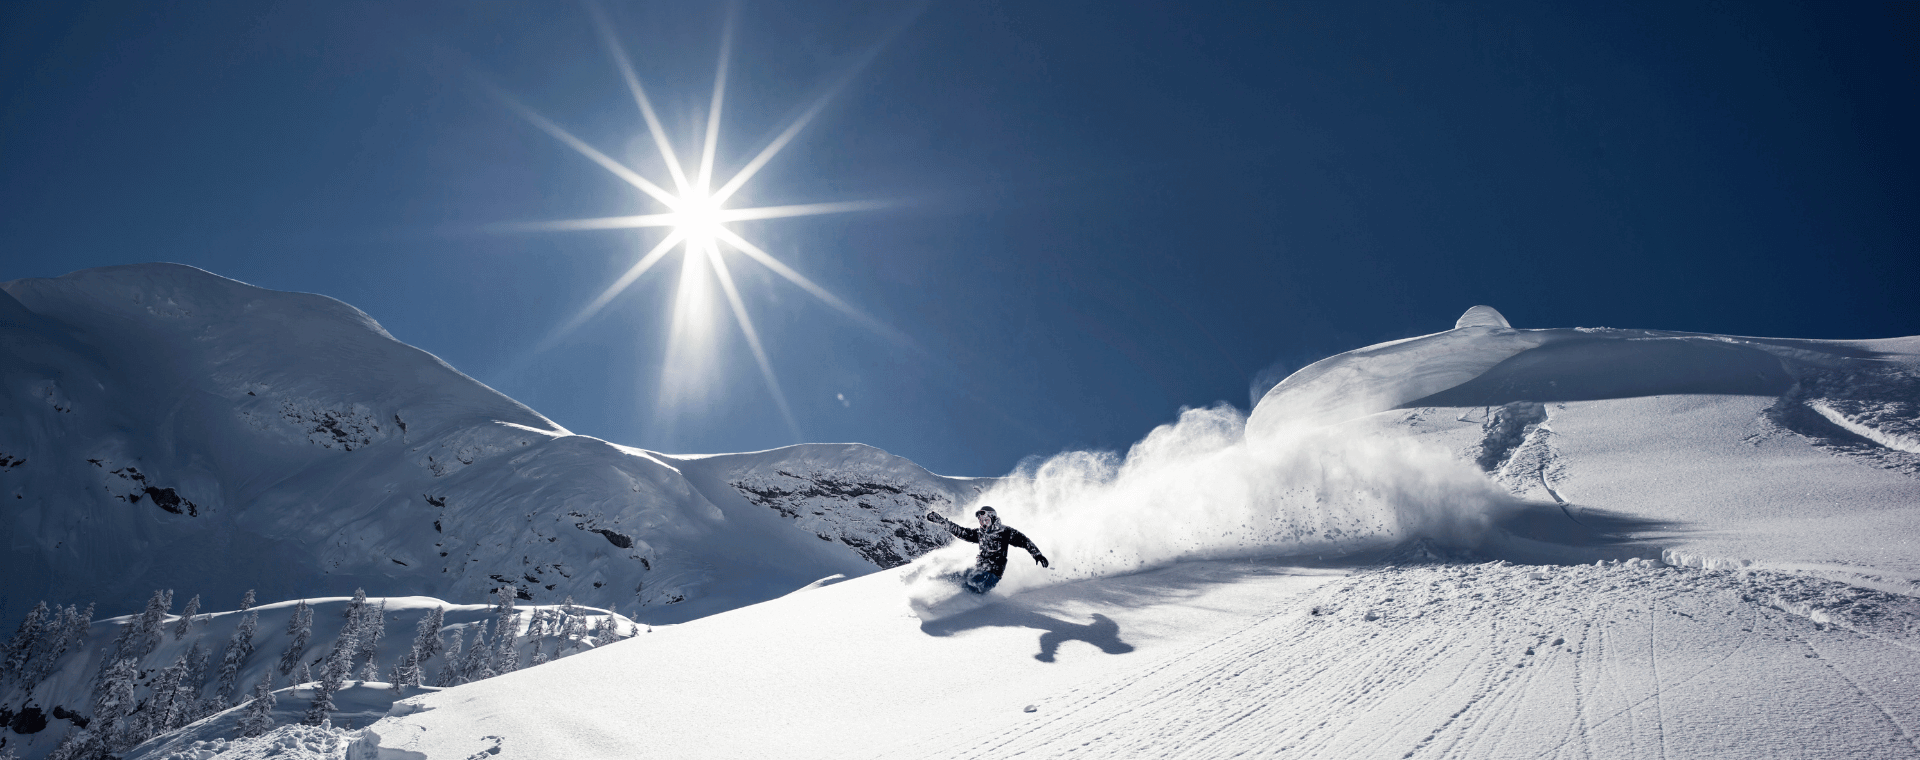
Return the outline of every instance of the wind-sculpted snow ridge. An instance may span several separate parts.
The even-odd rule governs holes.
[[[476,602],[507,586],[525,601],[623,605],[653,623],[680,621],[779,596],[825,576],[863,574],[926,550],[926,529],[904,520],[908,503],[952,503],[973,493],[904,460],[865,446],[807,445],[776,453],[678,458],[576,435],[387,333],[365,313],[327,297],[265,290],[183,266],[150,263],[0,284],[0,495],[12,544],[0,563],[13,597],[101,603],[103,612],[136,609],[153,587],[183,588],[229,599],[252,587],[268,598],[347,594],[355,587]],[[850,498],[793,502],[793,517],[752,501],[734,482],[775,488],[827,488]],[[852,498],[862,482],[899,490]],[[814,484],[783,483],[782,470]]]

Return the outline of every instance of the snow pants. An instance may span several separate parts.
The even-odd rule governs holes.
[[[985,594],[995,586],[1001,580],[1001,576],[983,568],[975,567],[964,574],[963,586],[967,591],[977,594]]]

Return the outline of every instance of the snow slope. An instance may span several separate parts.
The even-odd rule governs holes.
[[[382,595],[422,595],[476,603],[506,584],[531,601],[554,604],[567,597],[655,622],[684,620],[779,596],[830,574],[859,575],[924,552],[930,538],[911,514],[971,498],[982,483],[936,476],[905,460],[862,445],[820,445],[714,457],[672,457],[576,435],[390,335],[363,312],[324,296],[268,291],[184,266],[148,263],[0,284],[0,539],[10,607],[0,617],[16,620],[34,600],[101,605],[102,616],[135,611],[155,587],[236,600],[249,587],[268,600],[346,594],[360,586]]]
[[[789,757],[793,758],[1132,757],[1911,757],[1920,752],[1920,655],[1914,647],[1920,613],[1911,600],[1798,576],[1675,568],[1633,563],[1539,568],[1496,563],[1361,568],[1352,572],[1253,562],[1193,562],[1130,576],[1083,581],[1024,594],[964,615],[928,624],[905,614],[894,570],[655,632],[546,667],[409,700],[421,711],[375,723],[361,739],[364,758],[467,758],[497,746],[499,757]]]
[[[1915,603],[1920,484],[1905,444],[1920,427],[1920,340],[1802,341],[1610,329],[1515,330],[1492,309],[1475,309],[1450,331],[1361,349],[1310,366],[1278,386],[1244,419],[1230,409],[1191,410],[1123,454],[1069,453],[992,484],[981,497],[1048,550],[1056,569],[1044,572],[1017,557],[993,604],[925,621],[908,613],[916,570],[952,562],[965,548],[934,550],[911,566],[834,584],[647,634],[553,666],[409,700],[404,711],[368,727],[350,757],[981,757],[1920,757],[1920,603]]]

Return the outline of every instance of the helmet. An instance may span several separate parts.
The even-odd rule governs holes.
[[[993,524],[998,522],[997,512],[990,506],[983,506],[976,511],[975,516],[981,519],[983,523]]]

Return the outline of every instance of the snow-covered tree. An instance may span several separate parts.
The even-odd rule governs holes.
[[[423,668],[425,662],[438,653],[441,645],[440,632],[444,622],[445,607],[436,607],[421,618],[416,628],[416,635],[411,651],[417,665]]]
[[[15,635],[0,651],[0,683],[24,673],[29,659],[41,645],[42,639],[52,633],[51,629],[57,624],[55,616],[49,613],[45,601],[40,601],[28,614],[19,626]]]
[[[191,706],[178,704],[182,690],[180,686],[185,677],[189,664],[187,655],[183,653],[173,664],[159,672],[150,683],[152,693],[141,711],[141,740],[165,732],[180,725],[183,709]]]
[[[181,612],[181,616],[173,631],[175,640],[182,640],[190,629],[192,622],[200,607],[200,597],[196,594],[187,603]]]
[[[496,622],[493,629],[495,637],[490,669],[496,674],[511,672],[519,669],[517,646],[519,638],[515,597],[515,590],[510,586],[504,586],[496,592]]]
[[[419,687],[422,681],[421,667],[417,657],[417,650],[409,650],[394,666],[389,675],[390,688],[397,697],[403,694],[406,687]]]
[[[476,631],[462,668],[461,683],[468,683],[492,677],[495,673],[492,669],[492,650],[489,646],[488,628],[491,622],[483,620]]]
[[[337,709],[332,698],[335,689],[328,687],[324,678],[315,688],[313,699],[303,717],[304,725],[317,726],[328,721],[330,713]]]
[[[293,677],[295,685],[311,682],[313,679],[309,668],[306,662],[302,661],[297,668]]]
[[[464,663],[461,656],[462,650],[463,634],[458,628],[452,631],[453,636],[451,644],[446,647],[443,665],[435,681],[435,686],[448,687],[458,685],[460,681],[461,668]]]
[[[239,608],[239,612],[245,612],[251,609],[256,600],[255,590],[249,589],[244,595]]]
[[[313,611],[311,606],[302,600],[297,603],[288,620],[287,631],[290,640],[288,646],[279,659],[277,667],[281,675],[291,675],[294,669],[300,662],[312,633]]]
[[[164,619],[171,608],[172,598],[172,590],[156,590],[141,615],[135,619],[130,639],[131,649],[123,651],[123,655],[143,659],[154,651],[164,640]]]
[[[358,620],[362,610],[366,605],[366,595],[363,588],[356,588],[354,595],[343,614],[346,620],[350,623]]]
[[[36,652],[28,659],[22,681],[26,689],[30,689],[50,674],[62,655],[69,651],[77,650],[89,632],[95,607],[90,603],[84,612],[78,612],[74,606],[67,607],[62,613],[52,634],[41,638]]]
[[[364,682],[376,682],[379,678],[379,674],[376,660],[370,657],[365,663],[362,669],[362,675],[361,680]]]
[[[328,719],[328,714],[336,709],[332,700],[332,694],[344,687],[353,670],[353,658],[357,645],[357,626],[353,625],[353,618],[349,617],[336,639],[319,676],[314,698],[304,718],[306,725],[319,725]],[[355,597],[364,605],[364,593]]]
[[[527,628],[526,637],[536,639],[548,635],[547,626],[548,608],[537,607],[531,611]]]
[[[383,599],[377,607],[370,605],[363,605],[358,619],[348,623],[356,627],[356,647],[353,658],[371,667],[374,659],[377,655],[380,641],[384,638],[386,619],[386,603]]]
[[[560,618],[558,635],[560,639],[556,646],[556,656],[568,647],[584,647],[587,633],[584,617],[571,596],[567,596],[558,611]]]
[[[252,639],[258,624],[258,611],[250,611],[245,613],[230,639],[224,652],[221,670],[214,700],[220,710],[234,704],[237,688],[238,674],[253,650]],[[250,606],[252,591],[249,592],[246,606]]]
[[[271,712],[277,700],[272,691],[273,672],[269,669],[254,687],[251,698],[237,726],[240,737],[259,737],[273,728]]]
[[[138,661],[130,657],[122,657],[108,667],[92,700],[92,715],[87,728],[97,736],[102,747],[111,754],[133,746],[139,733],[132,714],[137,705],[135,698],[136,680],[138,676]]]
[[[76,727],[69,730],[57,747],[47,756],[46,760],[87,760],[101,754],[97,738],[91,730]]]
[[[136,626],[134,621],[118,624],[116,636],[104,651],[99,667],[91,684],[91,691],[97,694],[101,689],[107,674],[122,658],[127,657],[134,646]]]
[[[495,674],[504,674],[520,669],[520,661],[516,643],[510,629],[507,634],[496,638],[497,643],[496,652],[492,669]]]
[[[548,662],[548,656],[542,649],[543,640],[539,639],[535,639],[534,647],[531,656],[531,666],[538,666]]]
[[[207,669],[210,659],[210,651],[202,644],[204,637],[196,637],[187,654],[188,660],[188,667],[182,683],[195,688],[196,693],[206,685],[207,675]]]

